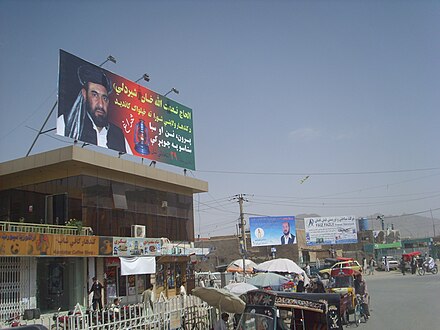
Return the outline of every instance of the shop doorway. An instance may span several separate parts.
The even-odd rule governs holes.
[[[136,303],[141,303],[141,298],[140,296],[145,289],[147,285],[151,283],[151,278],[149,274],[121,276],[121,271],[119,258],[106,258],[105,267],[105,285],[106,299],[105,304],[110,305],[115,298],[121,298],[123,304]]]
[[[84,300],[84,263],[82,258],[39,258],[37,266],[37,304],[42,312],[51,312],[61,308],[61,310],[72,310],[77,303],[83,304]]]

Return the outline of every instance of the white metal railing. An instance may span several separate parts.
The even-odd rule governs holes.
[[[80,228],[71,226],[59,225],[38,224],[34,223],[8,222],[5,222],[1,221],[0,224],[0,231],[18,232],[33,233],[57,234],[70,235],[81,235],[88,236],[93,235],[92,227],[82,227]]]
[[[189,295],[184,297],[179,296],[159,302],[153,303],[153,310],[145,310],[143,304],[138,304],[121,306],[118,310],[107,309],[102,311],[94,311],[86,310],[77,305],[73,311],[44,315],[39,319],[28,322],[28,324],[42,324],[53,330],[57,329],[96,330],[113,330],[136,329],[155,330],[164,329],[207,330],[213,327],[214,320],[213,315],[215,310],[197,297]]]

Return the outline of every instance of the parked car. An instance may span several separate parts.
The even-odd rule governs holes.
[[[389,269],[392,270],[398,269],[400,265],[399,261],[397,260],[392,256],[387,256],[387,260],[389,265]],[[378,269],[381,270],[385,270],[385,256],[382,256],[382,257],[378,264]]]
[[[319,274],[322,278],[327,279],[331,276],[331,272],[338,269],[345,274],[344,270],[349,269],[356,271],[362,271],[362,268],[359,263],[355,260],[349,260],[347,261],[341,261],[336,263],[332,266],[329,268],[327,268],[320,270]]]

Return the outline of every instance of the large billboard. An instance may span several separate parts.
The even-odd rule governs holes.
[[[270,217],[250,217],[249,221],[251,240],[251,246],[268,246],[290,244],[297,244],[295,216],[272,216]]]
[[[306,239],[306,244],[310,246],[328,244],[340,244],[357,243],[357,234],[356,217],[352,216],[334,216],[332,217],[324,217],[306,218],[304,219]]]
[[[133,82],[81,59],[60,49],[57,130],[57,134],[87,143],[189,169],[195,170],[193,128],[193,117],[191,109],[170,99]]]

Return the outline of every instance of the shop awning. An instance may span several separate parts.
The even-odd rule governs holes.
[[[155,274],[156,270],[156,264],[155,257],[120,257],[121,267],[121,275],[126,275],[147,274]]]

